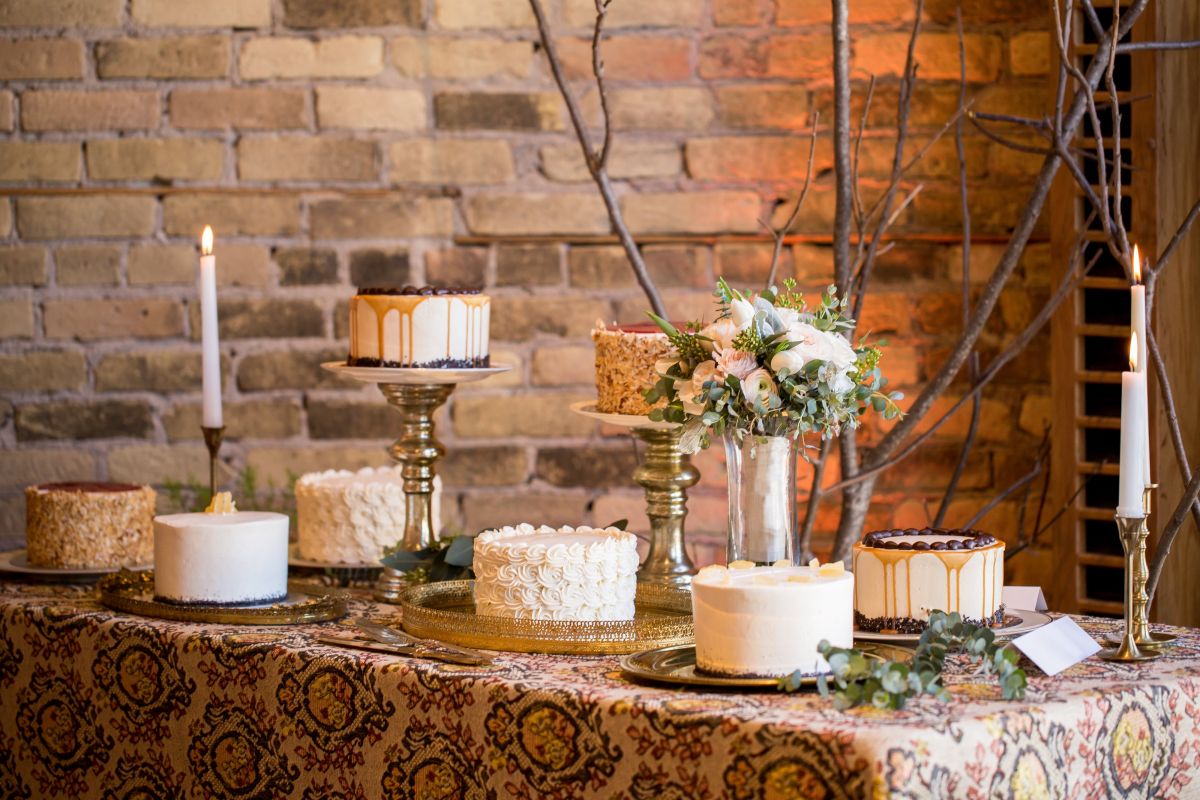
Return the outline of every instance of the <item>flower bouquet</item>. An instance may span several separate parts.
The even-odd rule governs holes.
[[[843,316],[846,304],[831,285],[817,306],[810,309],[790,278],[779,292],[773,287],[756,295],[733,289],[721,278],[714,293],[720,313],[712,324],[689,323],[681,330],[651,313],[675,349],[676,359],[658,362],[659,381],[644,395],[650,404],[666,401],[649,412],[651,420],[681,423],[680,449],[689,454],[709,445],[713,436],[724,437],[728,459],[730,518],[729,559],[768,563],[795,559],[795,461],[797,451],[807,453],[809,436],[825,439],[836,437],[844,427],[857,427],[861,416],[872,409],[891,419],[901,415],[898,392],[885,393],[886,380],[877,366],[882,354],[878,346],[849,342],[840,332],[852,329],[853,321]]]

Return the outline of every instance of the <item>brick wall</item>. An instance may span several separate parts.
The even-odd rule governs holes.
[[[646,305],[613,243],[521,0],[9,0],[0,6],[0,545],[20,543],[26,482],[89,477],[156,482],[206,474],[199,428],[199,349],[194,279],[196,235],[205,223],[217,229],[229,466],[253,465],[275,482],[291,471],[381,463],[394,421],[375,388],[344,384],[315,366],[345,354],[346,300],[356,284],[485,283],[494,297],[494,357],[516,367],[504,377],[459,390],[442,416],[448,520],[467,528],[524,519],[554,523],[642,518],[640,493],[629,479],[635,455],[627,435],[571,416],[566,405],[591,394],[590,327],[596,318],[639,319]],[[758,226],[796,191],[808,155],[803,131],[815,111],[832,119],[828,0],[615,0],[606,51],[617,140],[612,162],[624,209],[677,318],[701,316],[715,275],[753,286],[764,279],[768,252]],[[926,187],[897,225],[904,238],[880,262],[863,326],[892,343],[885,364],[898,385],[912,390],[936,367],[959,323],[959,220],[953,141],[937,144],[911,176]],[[1026,113],[1043,104],[1049,49],[1044,2],[977,0],[965,11],[967,67],[978,109]],[[1031,357],[1009,370],[984,403],[980,442],[952,516],[960,519],[995,487],[1024,469],[1045,417],[1045,359]],[[913,9],[909,0],[854,4],[852,65],[862,99],[869,73],[880,78],[862,150],[864,194],[878,193],[889,169],[897,83]],[[1029,184],[1030,162],[969,131],[973,219],[972,278],[984,279]],[[956,107],[958,65],[953,2],[929,0],[914,113],[914,146],[928,139]],[[877,521],[924,521],[924,499],[943,485],[966,421],[964,414],[908,465],[882,483]],[[830,281],[831,143],[823,137],[815,158],[819,175],[783,269],[814,290]],[[1047,250],[1033,246],[989,333],[987,349],[1024,322],[1045,287]],[[720,454],[705,453],[689,525],[698,542],[718,541],[725,522]],[[563,55],[573,76],[587,73],[592,0],[550,0]],[[1014,519],[1004,506],[990,520],[1003,533]],[[598,98],[583,85],[585,109],[595,116]]]

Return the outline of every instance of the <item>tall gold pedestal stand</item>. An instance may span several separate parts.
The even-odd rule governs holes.
[[[1149,600],[1147,596],[1146,601],[1134,606],[1134,616],[1132,624],[1133,641],[1139,649],[1157,648],[1176,640],[1174,635],[1153,631],[1148,619]],[[1149,573],[1146,557],[1146,535],[1142,535],[1140,539],[1134,561],[1134,580],[1141,585],[1143,594],[1149,578]],[[1143,503],[1147,519],[1151,513],[1153,494],[1157,484],[1146,487]],[[1105,640],[1104,644],[1111,648],[1120,648],[1124,639],[1111,638]],[[1142,520],[1142,527],[1148,529],[1146,522]]]
[[[641,416],[596,412],[594,400],[572,404],[571,411],[608,424],[629,428],[634,436],[647,444],[644,461],[634,471],[633,478],[645,491],[647,514],[651,527],[648,553],[638,572],[638,582],[674,586],[683,588],[689,587],[696,569],[685,549],[685,521],[687,514],[687,489],[697,483],[700,477],[689,456],[679,449],[680,426],[670,423],[657,423]]]
[[[512,368],[507,366],[472,369],[441,369],[354,367],[335,362],[321,365],[326,369],[348,378],[378,385],[386,400],[401,415],[401,435],[387,450],[392,458],[401,464],[406,502],[405,528],[396,536],[402,550],[413,552],[423,550],[438,541],[439,533],[432,526],[432,494],[437,461],[446,451],[435,437],[433,415],[447,400],[458,383],[477,381]],[[398,603],[405,586],[404,573],[385,566],[374,590],[374,597],[381,602]]]
[[[1100,657],[1106,661],[1123,662],[1134,662],[1150,660],[1160,657],[1161,653],[1150,647],[1139,645],[1136,635],[1136,624],[1138,619],[1146,619],[1148,600],[1146,592],[1145,552],[1146,542],[1149,532],[1146,522],[1146,517],[1132,518],[1116,515],[1115,518],[1125,555],[1124,610],[1124,635],[1115,647],[1101,651]]]

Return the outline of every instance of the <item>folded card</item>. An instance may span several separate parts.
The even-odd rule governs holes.
[[[1040,586],[1004,586],[1002,592],[1002,601],[1005,606],[1010,609],[1031,610],[1040,612],[1046,611],[1048,607]]]
[[[1053,676],[1099,651],[1101,646],[1069,617],[1061,617],[1035,630],[1013,639],[1012,644],[1039,667],[1046,675]]]

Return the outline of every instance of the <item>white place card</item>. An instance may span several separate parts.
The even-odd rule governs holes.
[[[1048,610],[1047,604],[1040,586],[1004,586],[1002,590],[1002,601],[1006,608],[1013,609],[1029,610],[1041,612]]]
[[[1012,644],[1039,667],[1046,675],[1053,676],[1099,651],[1101,646],[1069,617],[1060,617],[1038,629],[1013,639]]]

